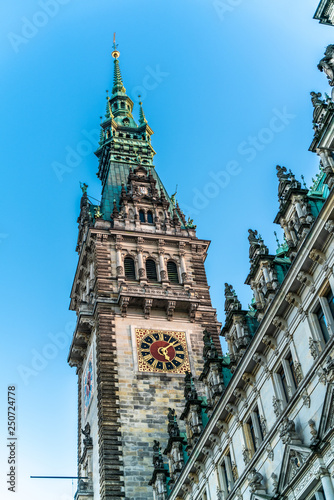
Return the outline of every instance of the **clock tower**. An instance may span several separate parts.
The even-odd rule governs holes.
[[[155,152],[151,144],[152,131],[139,101],[139,121],[133,118],[133,102],[126,94],[119,66],[119,53],[114,42],[114,78],[112,92],[107,98],[106,114],[101,124],[100,139],[96,153],[99,162],[97,175],[102,184],[101,204],[97,205],[91,201],[85,183],[82,188],[77,249],[79,257],[71,294],[70,308],[76,312],[77,320],[69,355],[69,364],[76,367],[78,378],[78,474],[81,478],[75,499],[110,499],[147,500],[153,498],[149,483],[153,471],[151,450],[154,440],[167,439],[166,425],[169,406],[179,414],[184,410],[184,378],[188,371],[197,379],[202,372],[203,329],[210,333],[216,346],[220,351],[219,334],[220,326],[211,303],[204,265],[209,242],[198,238],[193,221],[185,217],[174,195],[169,196],[153,164]]]

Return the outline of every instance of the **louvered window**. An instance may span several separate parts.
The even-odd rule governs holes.
[[[147,214],[147,222],[151,224],[153,224],[153,215],[151,211],[148,211]]]
[[[157,281],[157,274],[156,265],[153,259],[147,259],[146,262],[146,271],[147,279],[150,281]]]
[[[124,260],[124,269],[126,278],[130,280],[134,280],[136,279],[135,270],[134,260],[130,257],[126,257]]]
[[[139,212],[139,216],[140,222],[145,222],[145,214],[143,210],[140,210]]]
[[[168,278],[171,283],[179,283],[178,273],[176,264],[172,261],[168,261],[167,264],[167,268]]]

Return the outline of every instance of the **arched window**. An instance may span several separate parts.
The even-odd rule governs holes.
[[[145,222],[145,214],[143,210],[140,210],[139,212],[139,216],[140,222]]]
[[[151,211],[148,211],[147,214],[147,222],[151,224],[153,224],[153,215]]]
[[[126,278],[130,280],[134,280],[136,279],[135,270],[135,266],[133,258],[129,257],[126,257],[124,260],[124,270]]]
[[[124,109],[125,109],[125,103],[123,102],[121,102],[121,108]]]
[[[176,263],[173,261],[168,261],[167,264],[167,270],[168,278],[171,283],[179,283],[178,273]]]
[[[151,259],[147,259],[146,262],[146,271],[147,279],[150,281],[157,281],[157,273],[155,261]]]

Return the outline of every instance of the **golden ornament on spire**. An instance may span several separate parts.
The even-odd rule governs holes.
[[[113,49],[114,49],[112,53],[111,54],[114,59],[118,59],[119,55],[120,57],[120,53],[117,49],[118,44],[116,44],[116,33],[114,33],[113,42]]]

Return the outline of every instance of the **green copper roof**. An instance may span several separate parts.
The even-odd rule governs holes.
[[[123,84],[121,73],[118,60],[116,57],[114,60],[114,78],[113,83],[114,85],[112,91],[113,94],[120,93],[118,92],[126,94],[126,90]]]
[[[127,184],[130,168],[135,168],[137,165],[114,162],[111,162],[109,172],[106,183],[103,188],[101,203],[101,211],[104,215],[103,218],[110,221],[110,216],[113,210],[113,203],[115,199],[119,209],[119,205],[122,183],[126,186]],[[157,182],[157,188],[159,191],[162,189],[167,200],[170,201],[170,198],[159,176],[153,167],[150,169],[154,178]]]
[[[142,107],[143,102],[139,101],[139,120],[137,124],[132,115],[133,103],[126,93],[121,74],[118,58],[120,54],[114,41],[114,50],[111,54],[114,58],[114,72],[112,93],[111,97],[107,96],[105,119],[101,123],[101,132],[99,146],[95,153],[99,160],[99,167],[98,176],[102,183],[101,211],[105,220],[109,220],[113,210],[114,200],[118,209],[120,208],[120,200],[122,185],[127,186],[130,169],[135,170],[136,167],[141,166],[151,173],[156,183],[156,188],[160,194],[162,190],[165,197],[170,203],[170,211],[172,218],[174,210],[182,224],[181,218],[184,217],[175,200],[170,198],[164,186],[153,165],[153,158],[155,153],[151,145],[151,136],[154,132],[149,126]]]

